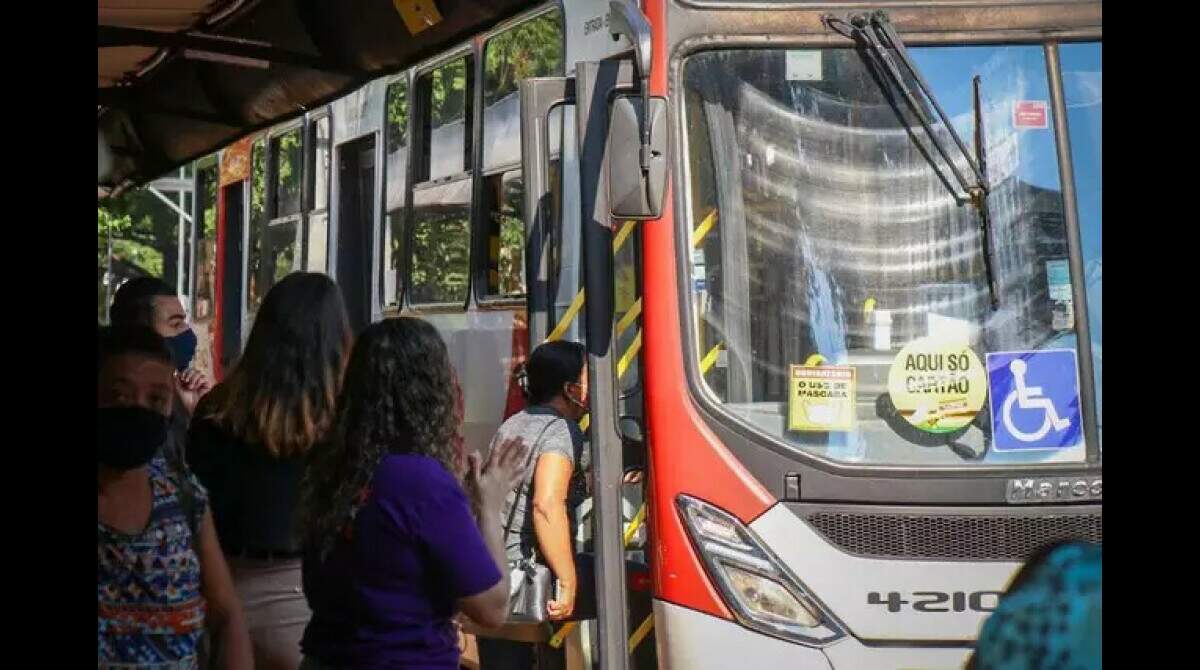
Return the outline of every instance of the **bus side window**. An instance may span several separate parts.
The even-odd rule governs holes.
[[[380,293],[384,309],[399,309],[404,285],[404,219],[408,178],[409,108],[408,81],[406,75],[388,86],[386,94],[385,140],[386,154],[385,181],[385,224],[382,228]]]
[[[483,96],[483,240],[481,254],[486,260],[484,271],[484,298],[520,298],[526,294],[524,253],[525,245],[522,210],[524,183],[521,170],[519,82],[525,78],[561,75],[563,70],[563,40],[561,10],[553,9],[492,37],[486,43],[484,53]],[[552,119],[551,126],[551,160],[555,161],[560,135]]]
[[[301,190],[303,166],[303,128],[297,127],[270,138],[269,145],[270,190],[268,206],[269,221],[262,235],[264,246],[260,283],[262,296],[277,282],[292,271],[301,267],[303,237],[301,233]]]
[[[417,304],[466,305],[469,283],[470,222],[472,201],[472,177],[470,166],[473,72],[472,57],[464,55],[421,75],[417,80],[419,142],[417,177],[422,183],[414,184],[413,193],[409,287],[411,302]]]
[[[484,208],[487,218],[484,222],[488,244],[487,255],[487,297],[516,298],[525,295],[524,238],[524,223],[521,215],[522,209],[523,186],[521,169],[515,169],[485,177],[484,184]]]
[[[330,116],[324,115],[310,121],[308,152],[310,158],[311,176],[308,180],[311,195],[306,201],[311,204],[307,218],[306,235],[306,256],[305,269],[314,272],[327,272],[328,224],[328,208],[330,184],[331,154],[331,137]]]

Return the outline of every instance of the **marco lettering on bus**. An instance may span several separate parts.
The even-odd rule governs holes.
[[[1054,501],[1072,501],[1102,499],[1102,479],[1098,477],[1082,477],[1080,478],[1051,478],[1047,479],[1031,478],[1010,479],[1008,483],[1007,498],[1009,503],[1028,503]]]

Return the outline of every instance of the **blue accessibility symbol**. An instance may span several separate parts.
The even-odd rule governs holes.
[[[991,419],[993,434],[993,447],[997,452],[1062,449],[1077,446],[1082,440],[1082,425],[1076,355],[1074,350],[1059,350],[988,353],[986,359],[989,381]]]

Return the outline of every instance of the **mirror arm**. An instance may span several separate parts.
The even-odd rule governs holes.
[[[627,36],[633,46],[635,64],[641,84],[642,102],[642,144],[639,156],[640,164],[643,173],[649,174],[651,151],[649,71],[652,52],[651,29],[647,19],[635,5],[628,1],[610,0],[610,24],[614,41],[622,35]]]

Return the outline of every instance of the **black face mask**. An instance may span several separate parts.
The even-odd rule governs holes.
[[[158,412],[140,407],[110,407],[98,409],[97,437],[98,441],[97,463],[119,470],[133,469],[147,464],[166,440],[168,423],[167,417]]]

